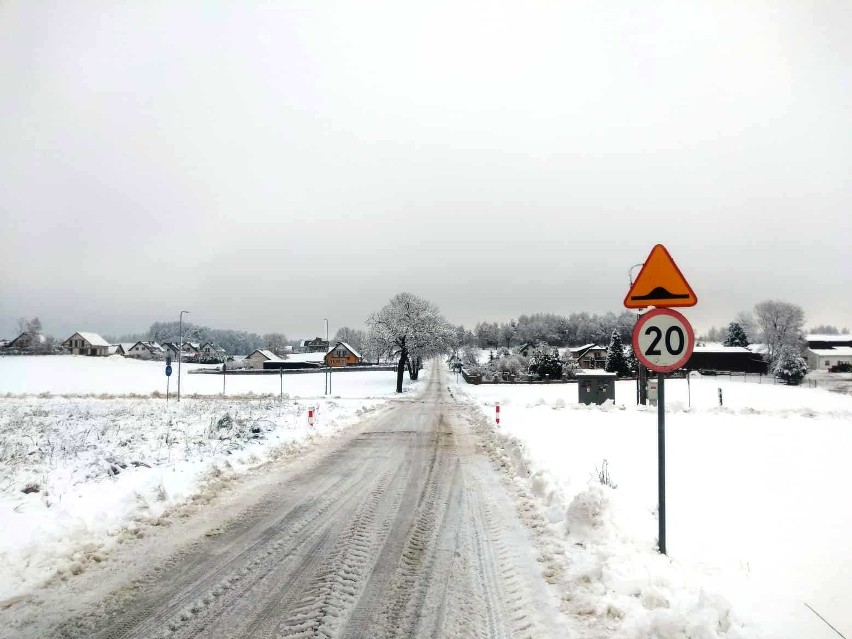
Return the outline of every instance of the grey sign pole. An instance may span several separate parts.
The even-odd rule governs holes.
[[[664,373],[658,373],[658,509],[659,531],[659,552],[666,555],[666,513],[665,490],[665,398],[664,385],[665,377]]]

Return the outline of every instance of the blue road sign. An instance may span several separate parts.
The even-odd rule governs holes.
[[[172,372],[172,367],[171,365],[167,365],[165,369],[165,372],[166,376],[171,376]]]

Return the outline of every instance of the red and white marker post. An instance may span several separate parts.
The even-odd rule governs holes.
[[[496,405],[496,425],[499,426],[500,422],[500,406],[498,402]]]
[[[314,409],[309,407],[308,412],[308,425],[313,428],[315,419],[314,414]]]

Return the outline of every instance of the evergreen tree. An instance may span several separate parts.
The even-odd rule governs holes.
[[[737,322],[731,322],[728,327],[727,334],[723,342],[723,346],[734,346],[747,347],[749,344],[748,338],[742,325]]]
[[[794,349],[788,346],[783,346],[779,353],[772,371],[775,376],[791,385],[798,385],[802,380],[806,374],[808,369],[806,361],[802,357],[798,355]]]
[[[617,330],[613,330],[611,336],[610,342],[608,346],[604,369],[606,372],[613,372],[620,376],[624,376],[629,374],[629,368],[627,360],[625,356],[621,336]]]

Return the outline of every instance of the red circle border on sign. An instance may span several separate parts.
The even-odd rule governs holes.
[[[636,324],[634,328],[631,340],[634,354],[643,366],[653,371],[661,373],[667,373],[681,368],[689,359],[694,351],[695,341],[694,332],[692,327],[688,320],[680,313],[668,308],[657,308],[643,315]],[[638,347],[638,337],[641,330],[648,321],[653,318],[662,315],[667,315],[674,318],[684,325],[687,335],[687,348],[685,349],[683,357],[673,364],[668,366],[660,366],[646,359],[645,356]]]

